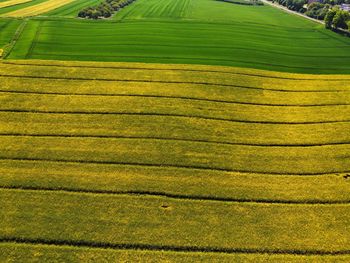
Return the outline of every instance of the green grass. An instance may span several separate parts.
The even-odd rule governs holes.
[[[77,60],[110,61],[203,64],[248,67],[281,71],[313,73],[350,73],[350,40],[321,28],[321,26],[302,18],[288,14],[269,6],[251,6],[229,5],[223,2],[204,0],[190,0],[174,1],[170,0],[154,1],[140,0],[118,12],[112,19],[101,21],[89,21],[58,18],[63,16],[74,17],[83,3],[78,1],[47,13],[49,17],[30,20],[26,28],[9,57],[13,59],[30,58],[35,59]]]
[[[10,19],[2,19],[4,20],[0,20],[0,28],[1,32],[0,37],[0,48],[1,48],[10,42],[14,35],[21,22],[20,20]]]

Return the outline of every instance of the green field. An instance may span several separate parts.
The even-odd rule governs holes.
[[[170,0],[154,1],[139,0],[118,12],[113,18],[101,21],[72,20],[84,6],[97,4],[97,1],[87,2],[76,1],[42,15],[42,17],[30,19],[14,48],[7,58],[14,59],[36,59],[114,61],[160,63],[176,63],[221,65],[245,67],[282,71],[308,73],[350,73],[350,40],[324,29],[319,25],[296,16],[288,14],[269,6],[243,6],[208,0],[186,0],[176,1]]]
[[[180,262],[267,262],[349,262],[350,240],[347,230],[350,222],[349,205],[350,196],[349,157],[350,75],[305,75],[223,67],[126,63],[94,63],[46,61],[7,61],[0,62],[0,77],[2,85],[0,92],[0,206],[0,260],[13,260],[17,262],[48,261],[89,262],[95,261]]]
[[[246,6],[211,0],[137,0],[108,19],[92,20],[78,19],[77,14],[83,8],[99,4],[103,0],[76,0],[59,7],[59,1],[35,7],[47,0],[34,0],[26,3],[0,9],[0,49],[4,49],[0,67],[0,262],[282,262],[350,262],[350,39],[326,30],[321,25],[268,6]],[[27,14],[38,12],[38,16],[16,19],[7,17],[14,11],[20,15],[29,6],[34,7]]]
[[[0,39],[0,46],[2,47],[4,46],[11,41],[17,29],[21,23],[21,21],[20,20],[4,19],[2,20],[0,20],[0,28],[1,32]]]

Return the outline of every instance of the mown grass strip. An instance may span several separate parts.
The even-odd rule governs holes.
[[[264,49],[254,48],[250,48],[235,46],[220,46],[220,47],[213,45],[188,45],[162,44],[164,45],[158,44],[154,44],[150,43],[150,44],[145,43],[141,46],[154,48],[160,47],[179,48],[179,47],[188,48],[197,48],[223,50],[237,51],[238,53],[240,50],[249,51],[253,51],[271,54],[271,53],[288,57],[316,58],[321,58],[325,59],[330,58],[337,58],[350,59],[350,56],[342,55],[319,55],[315,54],[315,55],[308,54],[308,55],[283,51],[277,51]],[[112,43],[107,46],[112,47],[127,47],[140,46],[140,44],[136,43],[132,43],[125,42],[121,43]],[[62,46],[70,46],[68,47],[77,46],[84,47],[84,43],[74,43],[74,44],[62,42],[58,42],[54,41],[55,45]],[[44,41],[40,41],[36,38],[31,42],[35,45],[39,45],[48,46],[53,44],[53,42]],[[89,44],[89,47],[99,46],[99,43]]]

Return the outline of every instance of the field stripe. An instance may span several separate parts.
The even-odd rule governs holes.
[[[101,190],[93,189],[80,189],[64,187],[34,187],[22,185],[20,186],[11,186],[0,185],[0,189],[5,190],[28,191],[52,192],[73,193],[86,194],[113,195],[119,195],[144,196],[163,197],[167,198],[180,200],[199,201],[222,202],[229,203],[244,203],[267,204],[274,204],[297,205],[339,205],[341,204],[350,205],[350,200],[334,200],[330,201],[311,200],[285,200],[263,199],[249,199],[237,198],[221,197],[198,195],[190,195],[174,194],[165,192],[145,191],[136,191],[132,190],[126,191]]]
[[[228,248],[207,247],[189,246],[177,246],[161,245],[163,246],[148,244],[139,244],[119,243],[121,244],[103,242],[83,241],[64,240],[42,239],[38,238],[34,239],[18,237],[0,237],[0,242],[3,243],[28,244],[45,245],[64,246],[107,249],[130,250],[164,251],[179,252],[190,252],[213,253],[217,253],[234,254],[238,253],[251,254],[269,254],[292,255],[341,255],[350,255],[350,250],[327,251],[319,250],[304,250],[270,249]]]
[[[196,31],[193,31],[194,28],[184,26],[180,27],[177,23],[172,29],[181,31],[183,33],[191,33],[195,32],[198,36],[201,33],[209,33],[220,34],[224,33],[233,34],[238,33],[241,35],[248,35],[259,36],[264,37],[268,39],[272,37],[279,39],[288,39],[288,35],[290,38],[290,32],[286,31],[280,31],[279,30],[280,34],[276,34],[274,30],[264,30],[265,33],[260,33],[260,31],[255,31],[250,27],[248,27],[243,31],[240,24],[235,24],[235,26],[230,25],[230,27],[222,28],[224,27],[219,28],[217,23],[215,23],[213,28],[213,24],[210,24],[211,28],[195,28]],[[329,39],[329,36],[323,34],[318,31],[314,31],[312,36],[309,32],[305,32],[301,37],[301,32],[293,35],[293,39],[302,40],[325,40]],[[167,33],[167,29],[170,28],[168,22],[166,30],[164,26],[152,26],[152,30],[156,30],[160,33]],[[110,27],[109,28],[99,28],[99,31],[103,30],[111,32],[110,34],[96,34],[96,36],[117,36]],[[135,28],[130,27],[130,19],[129,21],[120,23],[121,26],[125,25],[127,27],[132,30]],[[57,32],[59,36],[76,36],[76,35],[64,33]],[[65,23],[65,28],[70,29],[75,29],[70,24]],[[45,28],[55,28],[54,26],[46,25],[45,24]],[[189,25],[188,22],[183,25]],[[192,20],[190,25],[193,25]],[[75,28],[80,29],[82,28]],[[145,33],[142,34],[145,35]]]
[[[79,81],[93,81],[116,82],[121,82],[144,83],[152,83],[175,84],[192,84],[197,85],[216,86],[223,87],[242,88],[260,90],[266,90],[280,92],[311,92],[349,92],[349,89],[342,89],[320,90],[293,90],[281,89],[265,88],[250,86],[234,85],[228,84],[224,84],[205,82],[197,82],[175,81],[149,80],[135,79],[123,79],[101,78],[85,78],[79,77],[69,78],[54,76],[42,76],[26,75],[2,74],[0,72],[0,77],[9,78],[20,78],[35,79],[56,80]]]
[[[289,122],[267,121],[254,121],[244,120],[209,117],[192,115],[173,114],[151,113],[135,113],[117,112],[105,111],[107,112],[85,111],[56,111],[34,110],[12,109],[0,109],[0,112],[18,113],[22,113],[55,114],[84,114],[107,115],[123,115],[134,116],[132,115],[141,116],[164,116],[175,117],[194,118],[206,120],[226,121],[229,122],[247,123],[266,124],[287,124],[291,125],[318,124],[341,123],[346,123],[350,122],[350,119],[327,121],[302,122]]]
[[[183,48],[193,48],[198,49],[196,48],[211,49],[221,50],[240,51],[238,50],[250,51],[273,54],[290,57],[313,58],[321,58],[325,59],[334,58],[338,58],[349,59],[350,56],[342,55],[333,55],[331,54],[327,56],[323,55],[311,55],[296,53],[290,53],[285,52],[277,51],[270,49],[249,48],[236,46],[232,45],[233,46],[198,45],[184,45],[162,44],[164,45],[159,44],[155,44],[141,43],[143,44],[135,43],[111,43],[107,46],[128,47],[136,46],[149,47],[160,47]],[[66,43],[54,41],[54,42],[37,41],[35,38],[32,42],[34,46],[39,45],[53,46],[51,45],[60,46],[79,46],[83,47],[87,45],[78,43],[71,44],[73,43]],[[101,47],[101,44],[89,44],[89,47],[95,46],[96,47]]]
[[[24,91],[4,90],[0,90],[0,93],[19,94],[47,95],[64,96],[83,96],[106,97],[132,97],[157,98],[186,100],[195,101],[202,101],[218,103],[229,104],[247,105],[262,106],[267,106],[290,107],[319,107],[346,106],[350,105],[350,103],[337,103],[315,104],[290,104],[284,103],[286,104],[258,103],[248,102],[211,99],[200,98],[180,96],[153,95],[141,94],[121,94],[113,93],[115,94],[101,93],[82,93],[60,92],[52,92],[30,91]]]
[[[37,27],[36,26],[36,31],[33,39],[28,50],[27,54],[25,55],[25,59],[28,59],[31,55],[37,43],[37,40],[41,31],[42,26],[43,22],[44,21],[39,21]]]
[[[230,169],[215,167],[208,167],[187,165],[157,164],[142,163],[136,162],[130,163],[125,162],[105,161],[79,160],[52,159],[40,158],[14,158],[0,157],[0,160],[9,161],[27,161],[38,162],[36,161],[44,162],[63,163],[90,164],[113,165],[120,165],[133,166],[144,167],[177,168],[194,170],[203,171],[212,171],[235,172],[244,174],[254,174],[275,175],[279,175],[302,176],[318,176],[334,174],[345,173],[345,174],[350,173],[350,170],[327,172],[302,173],[297,173],[267,172],[243,170],[238,170]]]
[[[45,134],[23,133],[0,133],[0,137],[37,137],[48,138],[46,137],[53,138],[92,138],[99,139],[97,138],[108,139],[119,139],[142,140],[170,141],[191,142],[195,142],[211,144],[226,145],[246,146],[265,147],[300,147],[304,148],[309,147],[336,146],[334,145],[350,145],[350,141],[348,142],[319,143],[301,144],[274,144],[268,143],[270,144],[256,143],[248,143],[238,142],[236,143],[232,142],[218,141],[195,139],[173,138],[168,137],[164,137],[128,136],[99,135],[91,135],[69,134]]]
[[[235,68],[230,71],[226,70],[203,69],[187,68],[180,68],[172,67],[175,65],[168,65],[156,64],[156,67],[128,66],[111,66],[113,65],[105,66],[102,64],[107,64],[109,63],[100,63],[100,65],[93,66],[83,62],[79,63],[82,64],[71,65],[61,64],[57,61],[43,61],[39,63],[32,63],[29,61],[21,62],[6,60],[1,62],[1,64],[6,64],[18,66],[27,66],[48,67],[71,68],[79,68],[102,69],[110,69],[133,70],[158,71],[179,71],[190,72],[213,73],[220,73],[234,75],[251,76],[256,77],[278,79],[309,81],[324,81],[328,82],[337,81],[350,81],[350,77],[347,77],[347,75],[343,75],[344,78],[334,78],[335,75],[320,75],[316,78],[305,77],[287,77],[281,75],[306,75],[304,74],[290,74],[286,73],[274,72],[265,72],[268,74],[249,73],[241,71],[239,72],[234,72]],[[279,74],[282,76],[276,76],[273,74]],[[160,66],[164,66],[166,68],[161,68]],[[220,68],[221,66],[217,66]]]
[[[1,8],[17,5],[33,1],[31,0],[7,0],[9,1],[0,2],[0,8]]]
[[[318,70],[321,75],[324,68],[313,66],[308,67],[304,66],[295,66],[272,63],[253,61],[243,60],[227,59],[221,58],[187,57],[181,57],[175,56],[171,57],[167,56],[151,56],[129,55],[105,55],[99,54],[97,57],[96,54],[74,54],[70,53],[68,54],[48,52],[47,53],[33,52],[31,59],[35,59],[35,55],[39,56],[39,60],[44,55],[47,59],[51,59],[50,56],[57,60],[57,56],[61,58],[58,60],[68,60],[62,58],[72,57],[73,55],[76,59],[81,58],[78,60],[93,60],[98,61],[98,58],[113,58],[115,62],[115,58],[122,59],[137,59],[137,61],[144,61],[144,59],[158,59],[166,60],[168,64],[170,60],[184,60],[191,61],[195,64],[203,64],[203,63],[198,63],[198,61],[213,62],[219,62],[221,66],[226,64],[224,62],[232,63],[232,62],[257,65],[272,67],[278,67],[288,69]],[[341,70],[346,70],[346,67],[342,68],[328,67],[327,72],[330,70],[337,72],[344,72]],[[213,65],[212,63],[205,63],[204,64]],[[166,63],[162,62],[156,61],[159,63]],[[135,60],[131,62],[136,62]]]

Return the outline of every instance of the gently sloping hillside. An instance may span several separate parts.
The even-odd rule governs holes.
[[[122,10],[112,19],[97,22],[58,18],[62,16],[74,17],[76,8],[86,2],[75,1],[49,12],[45,10],[44,17],[30,20],[17,44],[10,54],[9,59],[39,59],[113,61],[159,63],[178,63],[237,66],[291,72],[322,74],[350,73],[350,39],[329,32],[313,22],[288,14],[269,6],[256,7],[232,5],[216,1],[199,0],[183,1],[145,1],[141,0]]]
[[[231,262],[237,260],[256,262],[281,262],[349,261],[350,241],[348,234],[350,194],[350,136],[348,132],[350,120],[350,75],[317,75],[293,74],[225,67],[120,63],[30,61],[5,61],[0,64],[0,78],[2,85],[0,92],[0,206],[0,260],[37,259],[42,261],[61,260],[76,262],[89,262],[93,260],[130,261],[151,259],[187,262]]]
[[[28,1],[20,4],[4,7],[0,9],[0,15],[11,12],[17,10],[25,8],[31,6],[36,5],[43,2],[48,1],[46,0],[31,0],[33,1]],[[0,18],[0,20],[3,20],[3,18]]]
[[[1,16],[12,17],[29,17],[38,15],[49,11],[65,5],[71,2],[76,1],[74,0],[49,0],[42,3],[35,5],[34,5],[21,9],[6,13]]]
[[[28,24],[9,57],[15,59],[27,58],[69,60],[136,61],[145,62],[212,64],[251,67],[274,70],[313,73],[350,73],[349,59],[350,39],[341,40],[324,33],[322,29],[317,30],[310,28],[289,28],[258,25],[224,24],[181,21],[167,23],[151,21],[147,22],[143,21],[138,22],[132,21],[117,23],[105,21],[98,23],[92,21],[36,20],[30,20]]]

